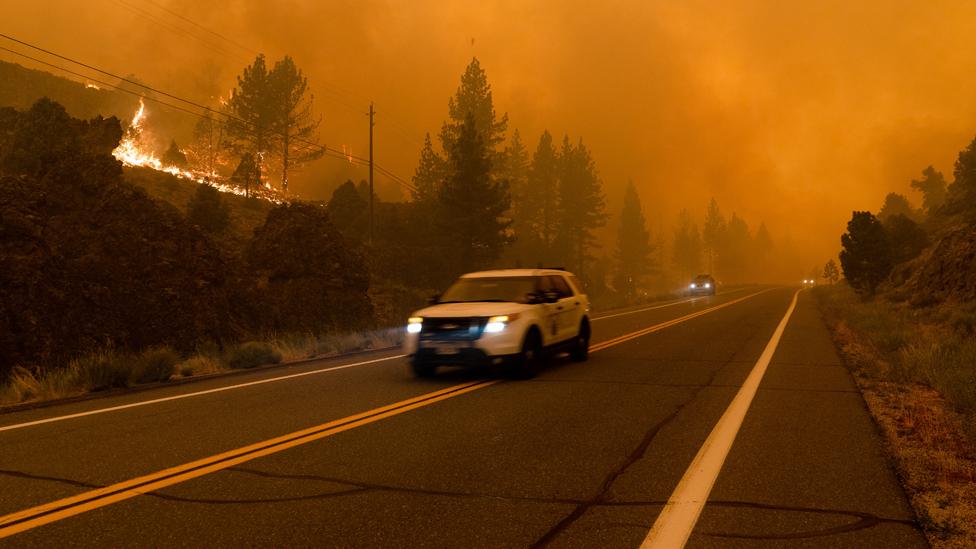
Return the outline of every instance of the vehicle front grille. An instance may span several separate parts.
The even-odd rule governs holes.
[[[480,337],[486,323],[486,319],[482,318],[434,318],[428,317],[423,319],[420,338],[428,340],[475,340]]]

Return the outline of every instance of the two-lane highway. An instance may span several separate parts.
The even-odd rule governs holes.
[[[483,546],[636,547],[647,541],[656,521],[676,525],[662,509],[676,509],[687,478],[705,479],[708,490],[687,531],[689,546],[925,547],[904,496],[885,460],[880,440],[847,371],[843,369],[808,293],[801,292],[788,318],[795,289],[746,288],[712,297],[687,299],[607,314],[593,322],[593,353],[587,363],[560,360],[529,382],[479,378],[472,372],[446,371],[433,380],[415,380],[398,352],[373,353],[2,415],[0,424],[0,544],[12,546]],[[717,446],[714,430],[733,441],[710,478],[691,465],[707,448]],[[750,374],[756,383],[734,432],[716,428],[748,391]],[[764,352],[768,363],[757,379]]]

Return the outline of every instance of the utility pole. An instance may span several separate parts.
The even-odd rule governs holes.
[[[369,112],[369,194],[369,241],[372,246],[374,235],[374,184],[373,137],[374,119],[375,111],[371,101]]]

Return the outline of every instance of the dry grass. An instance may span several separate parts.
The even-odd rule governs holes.
[[[214,344],[201,345],[195,354],[182,360],[175,352],[168,348],[151,348],[139,354],[123,354],[107,350],[80,357],[61,367],[33,370],[15,368],[11,376],[0,385],[0,405],[6,405],[63,398],[113,388],[125,387],[134,384],[211,374],[229,370],[234,366],[246,368],[286,361],[335,356],[356,351],[389,348],[402,343],[402,329],[386,329],[368,332],[317,335],[309,334],[292,334],[273,337],[263,342],[253,342],[232,346],[223,352]]]
[[[976,387],[971,376],[976,368],[973,338],[958,333],[953,327],[930,323],[931,318],[886,302],[863,302],[845,288],[826,288],[816,294],[845,361],[851,366],[869,409],[882,431],[919,520],[932,546],[938,548],[976,547],[976,448],[973,444],[972,433]]]

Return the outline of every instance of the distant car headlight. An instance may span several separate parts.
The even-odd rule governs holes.
[[[707,290],[707,288],[711,288],[711,284],[709,283],[705,283],[704,286]]]
[[[694,283],[693,283],[689,285],[689,288],[693,289],[696,288],[696,284]]]
[[[519,314],[513,314],[509,315],[505,315],[493,316],[489,318],[484,331],[487,333],[495,333],[502,332],[510,322],[512,322],[518,318]]]
[[[423,319],[422,317],[412,317],[408,319],[407,332],[413,334],[418,333],[421,331]]]

